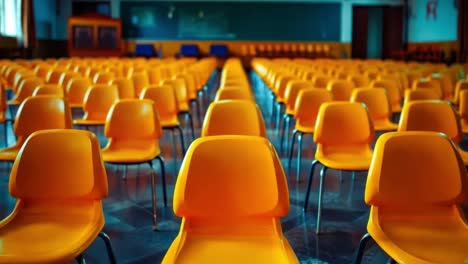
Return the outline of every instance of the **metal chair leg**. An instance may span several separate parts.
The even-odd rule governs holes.
[[[75,258],[77,259],[75,259],[78,264],[86,264],[86,261],[83,255],[81,253],[80,255]]]
[[[177,129],[179,132],[180,139],[181,143],[182,153],[182,159],[185,154],[186,149],[185,148],[184,137],[182,128],[179,126],[178,126],[174,129]],[[192,132],[193,134],[193,131]]]
[[[161,175],[162,182],[163,196],[164,207],[167,207],[167,194],[166,185],[165,168],[164,161],[162,157],[161,156],[157,156],[156,158],[159,162],[160,163]]]
[[[3,125],[4,129],[4,136],[5,148],[9,147],[8,146],[8,121],[5,121]]]
[[[127,165],[124,165],[123,171],[123,175],[122,178],[124,181],[127,180]]]
[[[283,151],[284,140],[285,136],[286,118],[287,118],[285,114],[280,122],[279,127],[277,127],[277,131],[279,132],[279,150],[281,154]]]
[[[292,135],[291,142],[292,140],[291,145],[291,147],[289,151],[288,164],[288,168],[291,168],[292,161],[294,149],[296,138],[296,137],[298,133],[298,131],[296,130],[294,130]]]
[[[354,259],[354,264],[359,264],[363,261],[362,260],[366,246],[367,246],[368,242],[373,240],[371,236],[367,233],[361,238],[356,254],[355,261]]]
[[[176,133],[175,135],[176,131],[175,132],[176,128],[172,128],[171,130],[173,147],[173,153],[174,165],[177,159],[177,150],[176,137]]]
[[[310,170],[309,178],[307,186],[306,195],[304,203],[304,207],[303,210],[305,211],[307,210],[310,194],[312,184],[313,180],[315,166],[320,163],[317,161],[319,160],[314,160],[312,163],[311,172]]]
[[[104,241],[106,248],[107,253],[111,264],[115,264],[117,263],[113,248],[109,236],[104,232],[100,232],[98,236]]]
[[[319,234],[320,232],[321,220],[322,208],[322,204],[324,188],[324,180],[326,172],[328,168],[325,166],[323,166],[320,172],[320,176],[319,193],[318,201],[317,214],[317,219],[316,234]]]
[[[155,187],[156,189],[155,182],[155,175],[156,173],[152,165],[152,161],[147,162],[149,163],[151,170],[150,179],[151,177],[151,190],[152,202],[153,226],[153,230],[157,230],[157,221],[156,202]]]
[[[297,156],[297,161],[296,176],[296,180],[299,181],[300,177],[301,169],[301,165],[302,147],[303,137],[303,133],[299,131],[298,138]]]
[[[191,132],[192,136],[192,139],[195,140],[194,124],[193,121],[192,114],[191,116],[190,112],[186,112],[186,116],[187,115],[189,119]]]
[[[285,137],[286,139],[289,138],[290,133],[290,129],[292,116],[290,115],[285,115],[287,118],[286,122],[286,126]],[[289,142],[287,139],[285,143],[286,145],[286,150],[289,149]]]
[[[200,129],[202,126],[202,119],[201,110],[201,106],[198,101],[199,100],[195,100],[195,104],[197,109],[197,114],[198,122]]]

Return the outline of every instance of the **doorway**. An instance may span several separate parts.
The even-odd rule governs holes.
[[[358,5],[353,7],[352,48],[352,58],[363,59],[384,59],[391,58],[393,53],[403,48],[403,6],[362,6]]]

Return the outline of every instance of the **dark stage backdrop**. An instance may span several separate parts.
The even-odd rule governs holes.
[[[279,3],[239,2],[235,3],[229,2],[177,2],[159,1],[155,2],[149,1],[122,1],[120,9],[123,27],[123,37],[127,39],[170,40],[259,40],[284,41],[340,41],[341,8],[339,3]]]

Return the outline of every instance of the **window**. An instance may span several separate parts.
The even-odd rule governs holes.
[[[15,37],[20,39],[22,35],[21,24],[21,0],[0,0],[0,35]]]

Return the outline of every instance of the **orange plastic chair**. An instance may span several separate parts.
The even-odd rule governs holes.
[[[437,94],[433,91],[429,89],[423,89],[409,90],[409,89],[405,91],[405,96],[404,105],[411,101],[420,100],[437,100],[438,98]]]
[[[347,80],[353,82],[355,88],[365,88],[369,86],[370,82],[367,76],[363,75],[360,75],[352,74],[348,76]]]
[[[324,177],[328,168],[353,172],[368,170],[372,156],[372,151],[370,145],[374,138],[374,132],[371,118],[364,104],[360,103],[344,102],[329,102],[322,104],[319,110],[315,127],[314,136],[314,141],[317,145],[315,155],[315,160],[313,161],[307,187],[306,195],[304,205],[304,211],[307,209],[310,191],[313,179],[315,166],[321,164],[318,204],[316,233],[320,233],[321,219],[321,213],[324,185]]]
[[[315,89],[316,88],[322,88],[324,89],[328,87],[329,82],[333,80],[333,78],[325,75],[315,75],[312,80]]]
[[[425,101],[413,101],[404,106],[400,120],[398,131],[431,131],[443,133],[450,137],[454,143],[458,145],[463,138],[463,133],[461,127],[461,123],[460,119],[451,103],[447,101],[437,100],[431,101],[427,100]],[[458,149],[466,166],[468,166],[468,153],[459,148]]]
[[[282,121],[283,121],[278,128],[280,132],[280,153],[284,152],[283,151],[283,147],[284,137],[289,138],[289,135],[291,119],[294,117],[296,111],[295,107],[297,98],[300,91],[304,89],[311,88],[313,87],[312,82],[308,81],[293,81],[288,82],[284,96],[285,112],[283,116]],[[288,149],[288,141],[286,141],[286,149]]]
[[[84,259],[82,254],[98,236],[104,240],[109,258],[112,263],[116,263],[115,257],[109,237],[102,230],[105,223],[101,200],[108,195],[107,175],[101,159],[98,140],[93,134],[83,131],[58,129],[34,132],[25,142],[19,153],[12,170],[9,183],[9,193],[18,200],[13,212],[0,222],[0,238],[2,242],[0,253],[0,263],[67,263],[75,259],[81,263]]]
[[[167,201],[164,162],[161,156],[161,150],[159,144],[159,140],[162,135],[162,131],[156,107],[153,101],[149,100],[131,99],[124,99],[115,103],[111,108],[107,117],[104,130],[105,135],[109,140],[107,146],[102,149],[102,157],[105,163],[128,165],[131,164],[141,164],[146,163],[150,165],[151,171],[151,185],[153,216],[153,229],[156,230],[157,226],[155,184],[155,171],[153,167],[153,159],[157,159],[160,164],[163,189],[164,206],[167,206]]]
[[[254,101],[254,98],[251,91],[247,89],[251,89],[250,88],[238,87],[234,87],[228,86],[228,87],[218,90],[217,92],[214,100],[215,102],[225,100],[245,100]]]
[[[266,137],[266,130],[264,120],[261,112],[257,105],[253,101],[237,100],[225,100],[223,101],[215,102],[211,103],[207,110],[203,124],[201,135],[203,137],[207,136],[226,135],[246,135]],[[229,125],[225,125],[228,119]]]
[[[172,86],[172,87],[175,92],[177,103],[178,114],[183,115],[187,118],[189,119],[190,128],[191,130],[192,138],[195,139],[195,134],[193,118],[190,111],[189,99],[188,90],[183,79],[177,78],[176,79],[168,80],[163,81],[162,85],[168,85]]]
[[[468,79],[466,80],[461,80],[457,82],[455,89],[454,97],[453,102],[454,104],[458,105],[459,101],[459,96],[462,90],[468,90]]]
[[[353,83],[351,81],[339,80],[333,80],[328,83],[327,90],[331,92],[333,95],[333,99],[336,101],[349,101],[354,87]]]
[[[136,98],[137,97],[139,97],[141,92],[142,91],[150,85],[148,75],[146,71],[142,71],[142,72],[134,72],[131,78],[133,82],[134,90]]]
[[[94,84],[110,84],[108,83],[115,79],[115,74],[112,72],[99,72],[94,76],[93,81]]]
[[[19,107],[16,115],[13,129],[17,139],[16,143],[9,147],[0,150],[0,160],[7,161],[14,161],[20,149],[26,140],[32,133],[40,130],[53,129],[72,129],[71,112],[66,101],[62,98],[56,96],[46,95],[40,95],[42,96],[29,97],[23,101],[23,102]]]
[[[288,214],[289,206],[289,196],[286,178],[279,159],[274,148],[266,138],[250,136],[214,136],[199,138],[192,143],[182,164],[175,187],[173,205],[175,214],[183,219],[179,232],[163,259],[162,264],[187,262],[200,263],[300,263],[282,232],[279,218]],[[205,164],[210,164],[209,169]]]
[[[432,263],[464,263],[468,258],[468,229],[461,206],[468,196],[466,171],[456,147],[446,135],[434,132],[396,132],[383,135],[377,141],[375,152],[369,172],[365,190],[365,202],[371,206],[369,220],[367,226],[368,233],[362,239],[356,256],[355,263],[360,263],[367,243],[372,239],[397,263],[427,264]]]
[[[109,110],[114,103],[119,100],[117,87],[113,85],[104,85],[100,84],[98,85],[94,85],[89,89],[85,95],[83,103],[84,116],[80,119],[73,120],[73,123],[77,125],[87,126],[96,125],[105,125],[107,115]]]
[[[35,78],[29,78],[22,81],[15,95],[15,97],[8,101],[8,105],[18,105],[22,103],[27,97],[32,96],[33,93],[36,88],[41,84],[43,84],[43,81],[41,79],[37,78],[33,77]]]
[[[112,85],[113,85],[117,86],[119,94],[119,98],[122,99],[130,99],[135,98],[135,91],[133,86],[133,82],[131,80],[123,78],[120,78],[113,80],[109,83]]]
[[[358,88],[353,91],[351,98],[351,102],[360,102],[366,105],[373,122],[375,132],[376,131],[388,131],[397,130],[398,125],[390,121],[391,115],[392,115],[388,98],[385,89],[381,88]]]
[[[84,99],[87,92],[90,88],[92,84],[90,80],[86,78],[74,78],[69,81],[67,88],[66,86],[66,91],[67,99],[69,103],[71,108],[82,108]]]
[[[64,95],[63,89],[61,85],[55,84],[42,84],[38,86],[37,86],[32,95],[32,96],[43,95],[55,95],[59,97],[63,97]]]
[[[468,134],[468,90],[463,90],[459,95],[459,108],[458,108],[461,120],[461,125],[462,131],[464,134]]]
[[[315,124],[320,107],[323,103],[332,101],[333,98],[331,93],[324,89],[311,88],[313,89],[304,89],[300,91],[295,104],[295,115],[294,115],[296,122],[291,141],[291,146],[288,161],[288,168],[291,168],[293,154],[296,138],[298,143],[297,152],[297,156],[296,177],[299,181],[301,166],[302,146],[303,134],[313,134],[315,130]]]
[[[178,157],[176,152],[177,148],[175,140],[175,132],[177,131],[179,134],[182,153],[182,157],[185,153],[185,147],[183,131],[180,125],[178,117],[178,111],[176,98],[174,88],[170,85],[163,85],[159,86],[152,86],[142,91],[139,99],[148,99],[154,102],[159,115],[159,120],[162,128],[170,130],[173,136],[173,141],[174,161]]]
[[[389,98],[392,113],[397,113],[401,112],[401,102],[402,98],[399,87],[398,82],[395,80],[390,80],[386,79],[388,80],[378,80],[371,82],[370,87],[377,88],[384,88],[387,92],[388,100]]]
[[[54,70],[50,70],[47,75],[45,81],[49,84],[58,84],[62,75],[65,71],[66,70],[60,69],[52,69]]]

